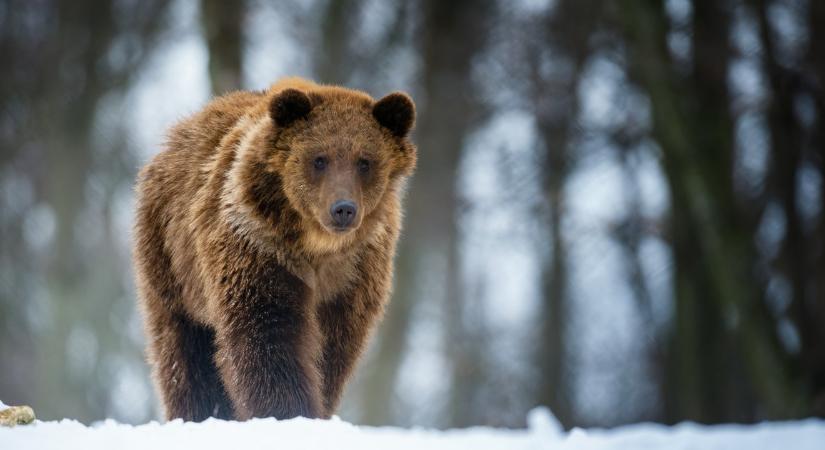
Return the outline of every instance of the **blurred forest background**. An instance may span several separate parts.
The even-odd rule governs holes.
[[[357,423],[439,426],[523,426],[526,410],[548,404],[565,426],[614,425],[639,421],[745,422],[825,415],[825,4],[819,0],[458,0],[114,1],[2,0],[0,6],[0,397],[6,404],[31,404],[43,420],[70,417],[88,422],[108,417],[137,424],[159,416],[143,355],[142,327],[135,305],[130,259],[134,177],[138,168],[160,149],[165,129],[216,95],[238,88],[261,89],[283,75],[299,75],[362,89],[377,97],[397,88],[409,91],[418,103],[419,168],[410,186],[392,304],[348,391],[340,415]]]

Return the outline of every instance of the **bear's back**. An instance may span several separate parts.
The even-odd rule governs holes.
[[[183,206],[177,203],[191,200],[199,187],[203,185],[206,175],[202,168],[214,155],[219,146],[221,140],[243,116],[254,109],[260,102],[263,94],[258,92],[238,91],[216,98],[201,110],[180,122],[170,130],[164,150],[157,154],[139,173],[137,186],[139,206],[166,209],[170,207]]]
[[[215,99],[200,111],[181,121],[170,131],[165,148],[143,167],[138,176],[136,188],[137,205],[135,229],[135,263],[144,269],[137,272],[166,274],[154,282],[174,292],[198,290],[199,286],[184,276],[193,260],[189,213],[200,189],[207,183],[210,173],[207,168],[215,157],[222,139],[244,115],[254,111],[262,103],[263,93],[239,91]]]

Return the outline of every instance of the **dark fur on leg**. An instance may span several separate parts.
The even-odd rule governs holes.
[[[321,368],[323,379],[322,395],[323,395],[325,415],[330,416],[335,412],[340,402],[344,387],[351,374],[357,360],[361,354],[370,329],[359,321],[358,317],[373,317],[377,315],[370,311],[369,315],[365,315],[362,310],[351,302],[352,298],[341,298],[319,306],[318,316],[325,338]],[[375,309],[380,309],[377,304]]]
[[[373,258],[363,258],[358,267],[359,278],[350,291],[318,306],[318,319],[324,338],[323,356],[321,360],[321,369],[323,377],[322,391],[326,416],[332,416],[340,403],[344,388],[359,358],[366,346],[366,342],[374,326],[380,319],[383,314],[387,294],[391,285],[392,269],[391,252],[381,253],[375,251],[380,248],[393,250],[393,242],[381,242],[374,247],[368,247],[366,251],[372,253]]]
[[[159,385],[168,420],[179,418],[189,421],[202,421],[210,417],[225,419],[233,418],[231,404],[224,389],[214,362],[215,349],[213,332],[207,328],[196,324],[182,315],[171,313],[164,318],[154,317],[151,326],[162,330],[151,344],[153,359],[157,362],[155,378]]]
[[[286,419],[298,416],[318,417],[322,415],[320,396],[320,378],[316,366],[319,350],[319,335],[316,321],[309,302],[308,290],[301,280],[274,263],[261,263],[252,270],[239,273],[229,284],[224,301],[224,321],[218,328],[219,366],[238,419],[245,420],[254,417],[271,417]]]

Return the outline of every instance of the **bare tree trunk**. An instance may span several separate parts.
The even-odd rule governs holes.
[[[326,83],[348,84],[350,78],[357,67],[356,59],[362,57],[351,46],[357,27],[356,20],[360,11],[361,1],[357,0],[329,0],[324,11],[320,30],[321,46],[314,59],[315,72],[319,82]]]
[[[566,0],[560,2],[540,20],[538,47],[531,52],[532,103],[540,140],[544,149],[542,177],[544,196],[548,208],[547,219],[549,254],[544,256],[542,274],[542,294],[539,326],[541,339],[534,356],[540,375],[537,383],[539,403],[548,406],[565,426],[570,427],[576,420],[571,399],[572,386],[568,378],[569,364],[568,346],[566,337],[569,318],[567,241],[561,226],[566,215],[565,198],[565,185],[577,154],[570,144],[579,111],[576,90],[585,63],[590,53],[589,42],[598,25],[602,3],[598,0],[578,1]],[[572,71],[559,75],[542,75],[540,66],[548,51],[558,64],[571,66]]]
[[[201,17],[209,54],[209,71],[211,86],[211,90],[214,95],[219,95],[242,88],[242,84],[243,44],[244,46],[243,25],[246,8],[246,1],[201,0]]]
[[[825,83],[825,32],[822,28],[822,22],[825,18],[825,5],[821,2],[810,2],[808,30],[810,35],[808,48],[800,67],[789,67],[780,63],[775,33],[772,33],[768,17],[768,1],[758,0],[754,4],[759,22],[763,53],[763,65],[773,93],[768,112],[771,135],[771,177],[768,182],[785,216],[785,234],[775,266],[790,282],[792,293],[788,313],[799,333],[800,341],[798,369],[804,376],[811,389],[812,413],[825,417],[825,329],[821,326],[825,319],[825,283],[821,274],[825,272],[825,194],[821,194],[822,205],[813,227],[803,224],[798,187],[801,175],[800,170],[807,165],[825,179]],[[811,99],[817,108],[815,122],[807,128],[798,117],[797,102],[804,97]]]
[[[690,419],[701,421],[754,420],[756,405],[749,399],[754,398],[769,418],[792,417],[799,414],[802,394],[791,374],[763,300],[764,280],[755,275],[752,225],[742,221],[733,191],[732,174],[732,130],[727,91],[729,16],[728,7],[718,2],[696,0],[693,7],[696,26],[693,35],[693,74],[683,79],[672,68],[666,44],[667,20],[660,2],[624,2],[622,10],[629,46],[632,76],[646,88],[652,104],[654,134],[662,149],[664,169],[670,188],[675,271],[676,308],[666,377],[667,421]]]
[[[825,417],[825,330],[822,326],[825,321],[825,277],[820,275],[825,273],[825,192],[820,192],[820,205],[818,225],[812,233],[813,237],[809,242],[814,258],[811,273],[813,277],[811,283],[813,292],[809,298],[803,299],[806,306],[806,316],[809,320],[807,328],[812,336],[805,345],[809,346],[806,362],[810,369],[813,391],[813,413],[819,417]],[[816,103],[817,112],[816,121],[814,125],[813,149],[816,153],[811,157],[819,172],[821,179],[825,179],[825,29],[822,25],[825,21],[825,2],[809,2],[809,17],[808,28],[810,35],[810,46],[806,57],[815,78],[815,86],[812,95]]]
[[[116,333],[112,324],[116,302],[120,306],[126,298],[121,276],[123,268],[110,233],[88,233],[86,223],[99,223],[102,230],[108,230],[112,190],[121,179],[131,180],[132,173],[123,173],[127,157],[94,140],[99,102],[104,96],[125,85],[148,54],[161,27],[165,6],[158,2],[144,1],[140,6],[80,1],[66,3],[42,2],[35,7],[25,2],[9,3],[2,28],[13,32],[1,34],[0,50],[13,70],[3,71],[1,84],[11,95],[2,97],[11,101],[13,114],[0,116],[4,128],[13,122],[14,136],[2,135],[2,146],[16,151],[4,152],[0,162],[25,168],[19,175],[33,190],[26,212],[4,213],[3,221],[21,232],[34,205],[48,212],[53,219],[54,232],[45,249],[33,249],[25,242],[3,251],[10,259],[27,262],[7,269],[18,285],[13,302],[23,306],[39,305],[36,319],[46,325],[37,334],[21,341],[37,339],[38,344],[13,371],[0,375],[18,378],[26,388],[20,390],[22,402],[38,405],[38,415],[44,418],[74,417],[86,421],[102,418],[113,387],[106,363],[114,356],[139,359]],[[85,343],[98,349],[82,365],[83,374],[68,370],[78,359],[71,344],[78,333],[90,335],[94,342]],[[143,45],[133,48],[120,48],[119,58],[111,58],[113,41],[126,34],[138,38]],[[102,167],[115,169],[105,177],[99,176]],[[88,194],[91,190],[98,194],[93,202]],[[126,22],[116,20],[124,16],[131,18]],[[17,359],[13,353],[7,360]]]
[[[568,296],[567,244],[562,233],[561,224],[565,212],[562,185],[564,176],[562,172],[552,172],[557,176],[548,188],[549,206],[549,228],[552,250],[542,276],[542,296],[540,331],[541,341],[538,347],[537,358],[540,376],[538,386],[538,400],[540,404],[549,406],[555,415],[565,427],[570,427],[575,422],[572,402],[570,397],[572,385],[567,375],[568,371],[569,356],[566,337],[568,332],[567,324],[570,316],[568,309]]]
[[[417,224],[425,233],[433,251],[445,264],[444,273],[438,276],[445,284],[445,318],[444,331],[446,358],[449,365],[450,395],[448,422],[451,426],[463,426],[481,420],[480,411],[474,407],[483,375],[482,351],[475,347],[481,344],[472,338],[472,329],[481,324],[471,322],[465,314],[467,308],[478,308],[479,298],[471,298],[459,290],[460,280],[456,216],[458,203],[456,189],[457,170],[464,142],[476,119],[482,117],[481,104],[474,96],[475,89],[466,85],[470,83],[473,59],[484,47],[484,32],[490,24],[493,2],[464,0],[453,2],[430,0],[424,4],[422,27],[425,34],[422,44],[424,106],[418,128],[419,145],[421,149],[418,174],[414,180],[410,200],[408,217],[418,217],[429,222]]]

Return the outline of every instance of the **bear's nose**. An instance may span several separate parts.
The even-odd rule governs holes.
[[[357,212],[357,207],[354,202],[346,200],[339,200],[333,204],[330,211],[334,225],[339,228],[344,228],[350,226],[354,220]]]

